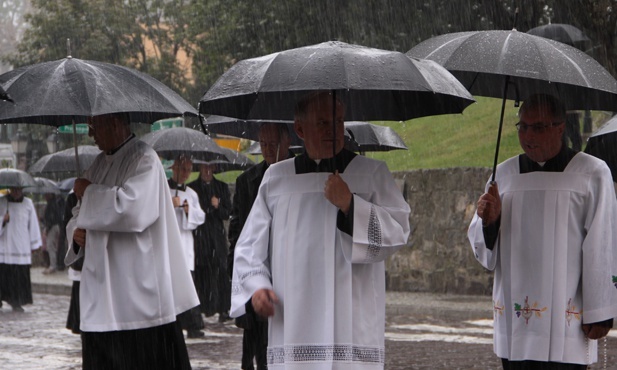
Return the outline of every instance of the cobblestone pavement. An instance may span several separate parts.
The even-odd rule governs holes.
[[[500,363],[492,352],[492,327],[490,298],[486,297],[401,293],[388,293],[386,335],[386,370],[419,369],[500,369]],[[34,305],[25,306],[25,313],[14,313],[6,303],[0,310],[0,369],[29,370],[81,369],[81,346],[79,336],[64,328],[68,309],[69,297],[66,293],[70,283],[63,282],[51,290],[57,294],[34,293]],[[221,324],[215,316],[206,319],[206,338],[186,340],[193,369],[239,369],[242,333],[231,321]],[[617,369],[617,331],[611,331],[605,350],[601,341],[599,356],[601,361],[589,369],[604,369],[602,358],[606,352],[606,369]],[[49,291],[50,284],[44,290],[38,282],[37,271],[33,271],[33,291]]]

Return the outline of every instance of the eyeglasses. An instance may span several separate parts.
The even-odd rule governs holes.
[[[539,122],[531,124],[527,124],[520,122],[519,122],[515,125],[518,131],[524,133],[528,131],[528,129],[531,129],[533,133],[538,134],[542,134],[546,132],[549,127],[559,126],[562,122],[545,123]]]

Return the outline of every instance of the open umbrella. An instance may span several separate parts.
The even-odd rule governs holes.
[[[303,144],[302,140],[294,133],[294,124],[293,120],[247,120],[215,115],[211,115],[205,118],[205,127],[208,132],[227,135],[239,138],[249,139],[255,141],[259,141],[259,131],[262,124],[271,122],[287,125],[291,138],[291,146],[302,146]]]
[[[175,128],[163,129],[149,133],[140,138],[148,144],[164,159],[173,160],[181,156],[207,161],[219,159],[226,159],[226,154],[218,144],[207,135],[202,132],[190,128],[180,127],[173,127]]]
[[[14,102],[12,99],[4,89],[1,85],[0,87],[0,100],[4,101],[13,102]]]
[[[475,100],[444,68],[432,62],[410,58],[399,52],[389,51],[333,41],[284,51],[256,58],[242,60],[234,65],[222,75],[200,100],[199,105],[200,113],[250,119],[293,120],[296,101],[307,93],[319,90],[330,90],[346,105],[346,120],[405,120],[429,115],[459,113]]]
[[[368,152],[399,150],[406,150],[408,149],[401,137],[390,127],[377,125],[367,122],[357,122],[353,121],[344,123],[346,132],[349,136],[349,140],[346,139],[345,147],[350,150],[363,153]]]
[[[617,81],[595,60],[574,47],[548,39],[515,31],[505,31],[495,30],[451,33],[434,37],[422,42],[407,52],[408,55],[433,60],[443,66],[459,79],[472,94],[503,99],[493,171],[493,181],[498,158],[498,153],[506,99],[520,101],[535,93],[543,93],[555,95],[563,102],[568,110],[584,109],[601,110],[617,110]]]
[[[584,150],[587,153],[597,157],[605,161],[609,167],[614,181],[617,182],[617,116],[613,116],[589,137],[588,141]]]
[[[260,144],[259,142],[255,142],[250,145],[246,151],[248,154],[255,155],[260,155],[262,154]],[[299,154],[303,152],[304,152],[304,146],[302,145],[293,145],[289,147],[289,151],[290,151],[295,154]],[[346,137],[346,141],[347,143],[347,139]]]
[[[0,83],[4,88],[18,103],[14,104],[0,104],[0,123],[31,123],[58,126],[83,122],[89,117],[112,113],[127,113],[131,122],[152,123],[159,119],[184,115],[197,115],[196,110],[174,91],[149,75],[118,65],[69,57],[63,59],[22,67],[0,75]],[[75,171],[81,172],[78,166]]]
[[[62,192],[69,192],[73,189],[75,180],[76,180],[76,177],[69,177],[71,178],[67,178],[58,182],[58,186]]]
[[[226,159],[216,159],[211,161],[195,160],[194,159],[193,163],[196,167],[201,164],[212,164],[216,165],[215,173],[221,173],[230,171],[245,170],[249,168],[255,164],[252,160],[243,154],[238,152],[237,151],[222,147],[222,150],[225,154]]]
[[[557,23],[550,23],[548,24],[532,28],[526,33],[533,35],[550,39],[575,47],[583,51],[585,51],[591,48],[592,41],[578,28],[572,25]]]
[[[37,186],[32,176],[26,172],[16,169],[9,168],[5,168],[0,170],[0,188],[13,188],[11,187],[24,188],[33,186]]]
[[[74,147],[49,154],[42,157],[29,168],[28,172],[32,174],[67,172],[75,171],[75,162],[76,160]],[[87,169],[101,152],[101,151],[98,147],[90,145],[81,145],[77,147],[79,164],[80,168]]]
[[[40,177],[34,177],[35,186],[29,187],[24,188],[23,192],[42,194],[50,193],[55,194],[60,194],[61,191],[58,185],[55,181],[46,178]]]
[[[0,123],[34,123],[58,126],[66,125],[75,122],[85,122],[88,117],[112,113],[123,112],[129,114],[131,122],[151,123],[159,119],[188,114],[196,115],[196,110],[180,96],[161,82],[146,74],[123,66],[113,64],[67,57],[59,60],[22,67],[0,75],[0,82],[5,89],[18,103],[0,106]]]

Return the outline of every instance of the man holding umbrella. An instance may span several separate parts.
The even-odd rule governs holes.
[[[75,180],[74,191],[81,202],[73,209],[73,217],[68,224],[67,233],[72,240],[66,259],[67,265],[85,255],[81,274],[80,299],[83,369],[191,369],[188,354],[180,326],[176,322],[177,315],[199,304],[181,244],[181,238],[164,169],[156,152],[130,132],[128,114],[116,113],[88,118],[89,134],[102,151],[83,177]]]
[[[42,240],[36,211],[31,199],[23,196],[22,187],[12,187],[9,194],[0,199],[0,212],[3,216],[0,231],[0,301],[7,301],[15,312],[24,312],[22,305],[33,303],[30,276],[31,257],[32,251],[42,246]]]
[[[236,245],[232,286],[232,316],[243,315],[248,301],[258,315],[269,318],[268,369],[312,369],[325,367],[337,369],[384,369],[385,285],[384,260],[407,242],[409,234],[409,207],[384,163],[343,150],[345,106],[328,92],[313,92],[299,100],[295,110],[295,128],[298,136],[304,140],[306,151],[303,155],[272,165],[265,173],[257,197]]]
[[[494,351],[502,360],[504,369],[586,369],[587,365],[597,361],[597,340],[607,335],[617,314],[617,231],[615,227],[617,204],[610,171],[604,162],[584,153],[577,153],[563,144],[566,112],[563,104],[551,95],[532,95],[521,106],[517,125],[519,141],[524,153],[500,164],[495,173],[498,184],[489,182],[486,193],[479,198],[477,212],[469,228],[468,234],[475,256],[484,267],[495,271],[493,294],[495,323]]]

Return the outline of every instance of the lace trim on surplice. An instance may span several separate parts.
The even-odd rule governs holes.
[[[364,347],[348,344],[329,344],[325,345],[311,344],[306,344],[302,345],[291,345],[275,347],[269,347],[267,351],[267,360],[268,364],[277,364],[301,362],[347,362],[370,363],[378,363],[383,364],[385,360],[385,352],[383,348],[371,347]]]

